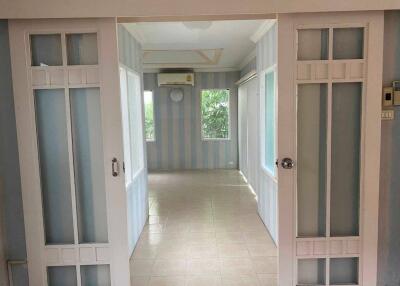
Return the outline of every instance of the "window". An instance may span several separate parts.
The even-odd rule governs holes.
[[[147,141],[155,141],[155,133],[154,112],[154,108],[153,93],[154,92],[146,90],[148,91],[144,91],[144,99],[145,119],[145,137]]]
[[[229,139],[229,132],[230,128],[229,117],[229,101],[230,93],[228,89],[215,89],[211,90],[201,90],[201,125],[202,139],[206,140],[221,139]]]
[[[276,116],[275,111],[276,107],[275,96],[276,98],[275,79],[275,66],[265,72],[262,78],[264,79],[261,84],[261,95],[262,93],[261,102],[261,113],[263,117],[262,124],[262,130],[261,134],[263,150],[263,165],[266,170],[273,176],[275,176],[275,168],[276,150],[275,146],[276,134]]]

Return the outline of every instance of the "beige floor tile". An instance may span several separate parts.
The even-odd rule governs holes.
[[[221,274],[227,276],[234,274],[235,275],[244,275],[255,274],[255,271],[253,267],[252,261],[248,258],[222,258],[220,262],[220,264]]]
[[[241,275],[233,274],[231,275],[222,275],[222,285],[225,286],[259,286],[258,278],[255,274],[245,275]]]
[[[222,232],[218,232],[216,233],[216,237],[217,243],[245,243],[245,238],[243,233],[241,232],[228,232],[224,231]]]
[[[149,286],[185,286],[185,276],[155,276],[151,277],[149,282]]]
[[[187,255],[188,258],[192,259],[201,258],[205,259],[206,258],[216,258],[219,256],[218,253],[218,249],[215,243],[195,243],[188,246]]]
[[[132,277],[133,276],[148,276],[152,274],[152,271],[155,260],[153,259],[135,259],[130,262],[130,268]]]
[[[157,259],[154,264],[152,270],[152,274],[156,276],[158,275],[163,276],[184,275],[185,275],[186,271],[186,263],[185,259]]]
[[[260,286],[276,286],[278,285],[277,276],[276,274],[258,274],[258,278]]]
[[[267,231],[264,229],[265,230],[257,231],[244,231],[244,235],[245,237],[246,243],[251,244],[262,244],[274,243],[272,239],[269,235]]]
[[[132,256],[131,263],[131,286],[221,286],[276,286],[276,248],[257,213],[257,205],[254,197],[236,170],[207,170],[205,171],[188,171],[151,173],[149,177],[149,209],[150,216]]]
[[[242,243],[222,243],[217,245],[218,249],[219,257],[249,257],[249,252],[248,252],[246,244]]]
[[[131,286],[148,286],[150,278],[149,276],[131,276]]]
[[[190,275],[202,275],[200,274],[209,275],[218,275],[220,274],[219,263],[219,259],[217,258],[206,259],[202,258],[204,259],[189,259],[187,262],[187,274]]]
[[[221,277],[218,275],[197,275],[195,276],[187,276],[186,279],[186,286],[220,286],[222,285],[221,281]]]
[[[247,247],[251,256],[277,256],[277,248],[274,244],[270,243],[265,243],[267,244],[247,244]]]
[[[143,230],[144,233],[162,233],[164,225],[162,224],[148,224],[150,225],[145,225],[145,226]]]
[[[276,274],[277,272],[277,257],[253,257],[252,259],[254,270],[255,270],[257,274]]]

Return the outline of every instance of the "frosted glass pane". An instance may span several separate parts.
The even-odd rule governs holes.
[[[45,234],[46,244],[74,244],[74,238],[72,212],[71,186],[70,179],[68,148],[65,93],[63,89],[53,89],[51,90],[35,90],[35,97],[36,122],[38,141],[40,173],[41,181]]]
[[[328,60],[328,49],[329,29],[303,29],[298,31],[298,49],[297,56],[298,60]]]
[[[86,33],[84,34],[67,34],[66,36],[68,65],[94,65],[98,64],[98,58],[97,37],[97,33]]]
[[[326,215],[326,139],[327,117],[327,84],[306,84],[298,86],[297,134],[297,173],[298,227],[298,236],[325,236],[326,231],[325,227]]]
[[[24,286],[29,285],[28,267],[27,266],[26,264],[11,264],[11,277],[13,282],[13,286]]]
[[[84,286],[111,286],[110,269],[109,265],[84,265],[86,266],[81,266],[81,285]]]
[[[331,258],[330,261],[330,285],[337,284],[335,285],[344,284],[348,285],[351,284],[358,284],[358,258]]]
[[[61,38],[61,34],[51,34],[49,35],[30,35],[31,48],[31,52],[32,66],[62,66],[62,57]]]
[[[121,109],[122,122],[123,132],[123,139],[124,155],[125,177],[125,182],[127,187],[132,181],[132,170],[131,153],[130,130],[129,112],[128,107],[128,101],[127,78],[127,73],[124,68],[120,68],[120,87]]]
[[[56,267],[48,267],[47,269],[48,281],[48,286],[76,286],[77,284],[76,266],[58,266]]]
[[[141,170],[144,166],[144,150],[143,146],[144,142],[143,137],[143,133],[142,106],[141,101],[142,95],[142,91],[140,83],[140,77],[136,74],[127,71],[127,78],[128,94],[127,92],[128,100],[128,108],[130,129],[131,157],[132,177],[134,177],[140,169]]]
[[[360,178],[360,135],[361,113],[361,92],[362,88],[361,83],[334,83],[332,93],[333,97],[332,108],[332,148],[331,171],[331,236],[357,236],[359,232],[359,212],[360,186],[359,182]]]
[[[75,181],[77,204],[79,243],[88,243],[95,242],[97,243],[108,242],[106,201],[105,182],[102,127],[101,124],[101,114],[100,93],[98,88],[70,89],[70,98],[74,159]]]
[[[364,28],[338,28],[333,30],[333,59],[363,59],[363,38]]]
[[[271,71],[265,75],[265,110],[265,166],[268,171],[273,175],[275,175],[275,162],[276,158],[275,149],[275,130],[276,122],[275,118],[276,114],[275,107],[275,72]]]
[[[299,259],[298,262],[298,285],[325,285],[325,271],[326,273],[325,264],[325,259]]]

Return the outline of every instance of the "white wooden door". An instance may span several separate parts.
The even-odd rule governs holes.
[[[60,286],[112,285],[125,286],[130,284],[127,224],[126,195],[122,170],[123,153],[116,26],[115,18],[84,20],[54,20],[10,21],[10,37],[19,152],[21,171],[23,205],[27,246],[29,281],[31,286],[55,285]]]
[[[278,147],[279,166],[278,170],[279,202],[279,285],[376,285],[379,182],[381,93],[382,79],[383,13],[378,12],[349,13],[297,14],[279,14],[278,21]],[[287,163],[283,169],[284,157],[293,160],[293,168]]]

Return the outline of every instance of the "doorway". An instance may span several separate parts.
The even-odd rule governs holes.
[[[383,13],[377,12],[355,13],[283,14],[275,21],[265,21],[252,37],[256,45],[256,72],[238,73],[235,87],[218,85],[223,77],[196,75],[195,67],[183,70],[175,65],[173,88],[164,49],[152,49],[142,54],[139,35],[117,24],[114,19],[10,21],[10,32],[15,100],[30,285],[129,285],[131,272],[136,283],[169,284],[164,271],[185,271],[184,278],[172,281],[172,285],[190,283],[197,285],[223,283],[224,273],[242,273],[241,278],[225,275],[225,283],[297,285],[375,285],[376,277],[380,118],[380,97],[382,46]],[[182,256],[182,250],[174,248],[176,241],[155,254],[150,243],[168,242],[168,227],[175,234],[185,228],[185,241],[199,229],[205,234],[191,237],[190,241],[211,239],[216,245],[198,249],[201,254],[216,250],[217,260],[174,262],[157,261],[157,255]],[[201,51],[169,54],[179,63],[195,55],[202,65],[217,65],[224,56],[220,49],[203,47]],[[192,116],[199,115],[196,125],[180,125],[165,119],[179,111],[186,98],[185,89],[196,99],[193,109],[181,108]],[[211,164],[231,170],[179,171],[167,172],[162,168],[148,178],[147,171],[152,166],[197,166],[204,168]],[[200,151],[192,152],[192,145],[173,141],[184,130],[197,130],[197,138],[212,145],[201,145]],[[146,89],[141,63],[147,56],[151,65],[163,65],[152,80],[155,87]],[[150,144],[160,142],[160,133],[155,130],[162,125],[174,127],[160,148],[165,150],[145,158]],[[157,117],[157,88],[169,89],[162,99],[173,103],[163,109],[164,117]],[[215,261],[221,275],[197,276],[198,280],[187,274],[188,268],[208,272]],[[216,129],[211,127],[209,113],[215,106],[222,114]],[[213,25],[189,22],[184,26],[190,30],[206,30]],[[135,251],[143,243],[151,246],[141,251],[147,261],[140,261]],[[277,259],[272,250],[274,243],[278,245],[278,265],[274,268],[269,262]],[[196,89],[196,80],[213,84]],[[182,216],[194,218],[190,223],[179,222]],[[236,135],[235,146],[224,148]],[[152,103],[154,107],[153,113],[143,108]],[[189,246],[183,253],[197,253]],[[257,88],[254,94],[254,80],[257,75]],[[128,259],[134,253],[131,267]],[[161,163],[172,158],[174,163]],[[160,214],[167,208],[166,217]]]

